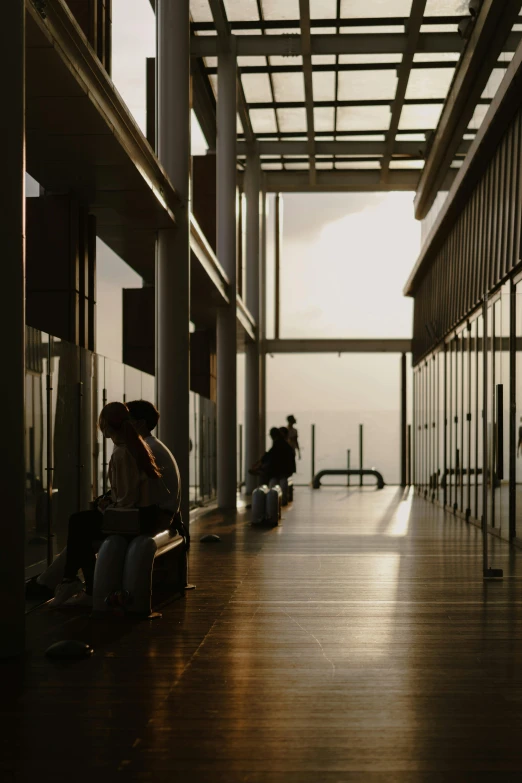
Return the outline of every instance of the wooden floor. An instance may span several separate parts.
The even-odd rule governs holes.
[[[205,783],[296,783],[476,781],[521,781],[522,775],[522,552],[511,552],[506,542],[491,540],[493,566],[504,568],[504,581],[483,583],[479,529],[395,488],[343,490],[325,487],[315,492],[300,487],[279,529],[253,530],[244,515],[203,517],[194,525],[189,577],[198,589],[163,609],[163,619],[131,625],[124,622],[101,623],[48,610],[29,615],[31,650],[25,663],[2,665],[0,781],[137,781]],[[75,637],[93,642],[95,656],[88,661],[55,664],[42,655],[53,639]],[[198,537],[210,531],[221,535],[221,544],[201,544]]]

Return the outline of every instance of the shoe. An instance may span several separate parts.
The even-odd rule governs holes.
[[[83,589],[82,591],[73,596],[66,601],[63,605],[67,607],[81,607],[92,608],[93,602],[92,595],[87,594]]]
[[[83,584],[78,578],[70,582],[63,582],[56,587],[54,598],[49,603],[50,606],[54,608],[62,605],[70,598],[83,591]]]

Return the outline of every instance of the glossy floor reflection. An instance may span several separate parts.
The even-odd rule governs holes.
[[[24,667],[3,669],[10,685],[0,707],[5,731],[1,738],[1,780],[98,780],[284,783],[363,781],[519,781],[522,763],[519,747],[522,730],[522,552],[511,551],[506,543],[489,537],[493,566],[504,568],[504,581],[483,583],[480,530],[422,500],[390,487],[382,491],[326,488],[315,492],[300,487],[279,529],[253,530],[244,515],[202,517],[194,526],[189,575],[198,590],[165,607],[162,621],[132,625],[121,622],[97,624],[84,617],[39,611],[30,616],[32,649]],[[58,665],[44,659],[42,652],[54,639],[66,637],[91,641],[97,652],[91,661]],[[221,544],[203,545],[198,539],[207,532],[218,532]]]

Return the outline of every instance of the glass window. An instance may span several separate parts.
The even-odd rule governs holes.
[[[48,433],[47,378],[49,371],[49,336],[31,327],[26,327],[25,413],[25,556],[26,578],[41,572],[47,564],[51,514],[51,477],[48,448]]]

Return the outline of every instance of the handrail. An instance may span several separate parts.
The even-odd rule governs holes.
[[[313,478],[312,485],[313,490],[321,487],[321,478],[326,475],[341,475],[346,476],[355,475],[357,476],[372,475],[377,478],[377,488],[380,489],[384,488],[385,483],[381,473],[376,470],[372,469],[325,469],[316,474]]]

